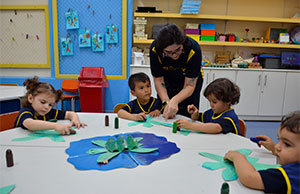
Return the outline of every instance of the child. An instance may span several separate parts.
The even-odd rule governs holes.
[[[233,162],[237,173],[240,180],[244,185],[253,189],[262,190],[267,193],[283,193],[300,194],[300,182],[299,177],[300,179],[300,112],[298,111],[292,114],[282,118],[281,125],[278,130],[279,143],[275,145],[269,137],[261,135],[257,136],[257,138],[261,138],[264,140],[258,142],[259,145],[263,145],[266,149],[270,150],[277,158],[278,163],[282,165],[282,166],[275,169],[270,169],[257,171],[247,160],[244,155],[243,155],[237,151],[230,151],[225,155],[224,159],[227,159]]]
[[[149,77],[144,73],[135,73],[137,74],[132,74],[129,78],[128,82],[130,89],[130,91],[132,95],[137,97],[136,99],[131,101],[124,106],[123,108],[119,110],[117,114],[121,118],[127,119],[135,121],[142,121],[147,118],[146,117],[146,113],[150,115],[148,116],[155,117],[159,116],[163,108],[161,103],[162,102],[151,96],[152,91],[151,90],[151,86]]]
[[[188,105],[187,109],[190,114],[192,119],[201,121],[201,123],[190,122],[184,119],[177,120],[178,127],[192,130],[202,132],[214,134],[221,133],[227,133],[231,132],[236,134],[240,134],[238,121],[238,117],[235,112],[230,106],[239,103],[240,91],[239,87],[228,79],[224,78],[219,78],[210,83],[206,88],[204,92],[204,96],[209,100],[211,109],[208,110],[203,113],[199,113],[197,108],[193,105]]]
[[[19,113],[14,124],[14,127],[21,127],[25,129],[34,130],[44,130],[55,129],[59,133],[63,135],[68,134],[69,136],[72,126],[75,126],[76,128],[85,127],[86,125],[80,121],[76,113],[71,111],[63,111],[57,110],[52,108],[53,104],[58,102],[61,98],[62,94],[62,90],[55,90],[53,86],[49,84],[44,82],[40,82],[38,77],[36,76],[30,79],[26,79],[22,85],[26,86],[27,92],[25,96],[22,100],[22,108]],[[71,124],[67,125],[48,121],[52,119],[67,119],[71,121]]]

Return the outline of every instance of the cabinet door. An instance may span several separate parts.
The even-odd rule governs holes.
[[[260,102],[259,111],[259,115],[274,116],[281,116],[282,114],[284,92],[286,73],[284,72],[263,72],[262,77],[262,86]]]
[[[288,72],[287,75],[285,87],[284,105],[283,108],[283,115],[286,115],[294,111],[299,110],[300,110],[300,73],[296,73]]]
[[[222,78],[227,78],[233,82],[235,83],[236,81],[236,70],[227,70],[223,69],[225,70],[211,70],[211,82],[215,80],[215,79]]]
[[[240,88],[241,94],[239,103],[236,105],[235,109],[238,115],[248,115],[257,116],[258,114],[258,109],[260,96],[262,81],[262,73],[258,71],[238,71],[237,74],[236,83]]]
[[[152,92],[152,96],[156,98],[157,98],[157,94],[154,83],[150,68],[150,67],[145,65],[145,67],[136,66],[138,67],[131,66],[130,71],[131,74],[142,72],[148,75],[150,79]],[[136,99],[135,98],[135,96],[132,96],[130,92],[130,100]]]

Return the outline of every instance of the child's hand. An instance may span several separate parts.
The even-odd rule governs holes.
[[[179,119],[175,122],[177,122],[177,126],[180,128],[184,128],[189,129],[190,127],[189,128],[190,122],[187,120],[183,119]]]
[[[55,131],[56,131],[61,134],[64,135],[69,135],[70,133],[71,128],[72,130],[72,126],[71,124],[67,125],[58,123],[56,123],[55,127]]]
[[[238,157],[244,156],[241,154],[241,153],[235,150],[234,151],[232,150],[230,151],[229,151],[225,154],[224,159],[225,161],[226,159],[231,161],[234,162],[234,160]]]
[[[155,110],[151,112],[150,111],[149,116],[153,117],[157,117],[161,114],[159,110]]]
[[[192,104],[190,105],[188,105],[187,110],[189,114],[199,113],[198,112],[197,106],[196,108],[193,104]]]
[[[135,115],[135,120],[138,121],[144,121],[146,118],[146,114],[143,112]]]
[[[260,141],[259,140],[258,145],[260,148],[262,144],[263,146],[274,154],[275,149],[275,145],[271,138],[267,136],[263,135],[259,135],[255,137],[259,138],[264,139],[264,141]]]
[[[74,126],[78,129],[81,127],[85,128],[84,127],[88,125],[82,122],[80,122],[80,120],[76,118],[72,120],[71,122],[72,126]]]

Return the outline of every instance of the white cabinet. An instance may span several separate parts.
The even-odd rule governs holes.
[[[241,89],[241,96],[239,104],[235,108],[238,115],[249,116],[281,116],[282,114],[283,101],[285,86],[285,80],[286,74],[285,72],[259,71],[238,71],[237,76],[236,83]]]
[[[199,111],[202,112],[210,108],[208,100],[204,97],[204,91],[208,84],[218,78],[227,78],[234,82],[235,82],[236,78],[236,70],[232,69],[216,69],[218,68],[211,69],[203,68],[204,76],[203,84],[200,96],[200,102]]]
[[[300,72],[297,73],[293,72],[288,72],[287,75],[285,89],[284,101],[283,108],[283,115],[285,115],[297,110],[300,110]]]

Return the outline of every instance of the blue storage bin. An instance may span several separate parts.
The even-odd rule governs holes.
[[[200,29],[215,29],[215,23],[200,23]]]

